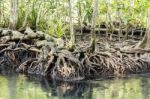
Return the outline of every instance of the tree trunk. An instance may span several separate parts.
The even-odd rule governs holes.
[[[16,27],[18,16],[18,2],[19,4],[18,0],[10,0],[10,6],[11,4],[10,13],[10,23],[9,28],[12,29],[16,29]]]
[[[119,25],[119,27],[118,38],[120,42],[122,35],[122,25],[121,14],[121,10],[119,2],[119,0],[117,0],[117,12],[116,10],[118,19]]]
[[[107,29],[106,34],[106,38],[108,37],[108,33],[110,32],[111,29],[111,33],[114,28],[113,23],[112,25],[112,20],[110,10],[110,0],[106,0],[107,11],[106,18],[106,27]],[[112,39],[112,32],[110,35],[110,39]],[[111,27],[108,27],[109,26]]]
[[[133,10],[134,6],[134,0],[130,0],[129,3],[130,1],[130,12],[131,18],[133,18],[134,12],[134,8]],[[131,33],[132,37],[133,40],[134,31],[133,30],[134,27],[132,25],[131,31],[132,35]]]
[[[6,22],[4,21],[6,21],[4,13],[5,11],[4,2],[3,0],[2,11],[2,17],[1,15],[2,19],[2,24],[4,28],[6,26]]]
[[[80,29],[81,35],[82,37],[83,35],[82,22],[82,12],[81,3],[80,2],[82,1],[79,1],[78,10],[79,10],[78,13],[78,17]]]
[[[22,27],[17,30],[20,31],[25,30],[27,25],[28,25],[27,21],[30,11],[31,13],[30,6],[30,0],[27,0],[25,6],[26,6],[25,9],[25,14],[23,22]],[[24,1],[24,3],[25,3],[25,2]]]
[[[96,22],[98,11],[98,5],[99,1],[98,0],[94,0],[93,14],[92,17],[92,22],[91,27],[92,25],[91,36],[91,41],[90,48],[90,52],[94,52],[95,50],[96,43],[96,39],[95,28]]]
[[[2,1],[0,1],[0,27],[2,24]]]
[[[142,41],[139,42],[136,46],[136,48],[149,49],[150,47],[150,9],[148,9],[148,13],[147,24],[147,28],[146,33]]]
[[[72,11],[72,0],[68,0],[69,6],[69,16],[70,22],[69,20],[70,24],[70,35],[69,48],[70,50],[74,50],[75,44],[75,37],[73,24]]]

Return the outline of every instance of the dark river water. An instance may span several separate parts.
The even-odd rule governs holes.
[[[142,75],[138,76],[132,75],[134,76],[118,79],[100,79],[84,81],[64,82],[47,80],[46,78],[42,77],[28,76],[28,77],[24,75],[14,75],[12,74],[11,76],[5,75],[0,75],[0,99],[150,99],[150,75]]]

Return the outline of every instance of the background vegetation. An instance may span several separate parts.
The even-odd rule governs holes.
[[[11,0],[0,0],[0,27],[10,27],[10,20],[12,15],[10,14],[15,14],[14,19],[15,21],[16,19],[16,24],[15,29],[20,29],[28,24],[32,29],[37,30],[41,30],[58,37],[61,37],[65,32],[68,28],[69,20],[69,5],[68,0]],[[146,21],[147,11],[150,5],[150,4],[149,0],[99,0],[98,15],[96,19],[96,23],[97,25],[102,24],[107,24],[108,27],[112,27],[110,23],[116,22],[117,23],[121,23],[121,27],[124,28],[128,26],[133,27],[146,27]],[[82,22],[83,23],[91,24],[92,14],[93,10],[94,2],[93,0],[71,0],[72,6],[73,24],[81,26],[83,26]],[[12,11],[12,9],[13,8],[16,10]]]

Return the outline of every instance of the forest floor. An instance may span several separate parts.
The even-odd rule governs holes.
[[[77,36],[76,47],[74,51],[69,51],[67,48],[67,41],[60,38],[55,38],[48,35],[40,31],[34,32],[30,28],[26,28],[26,30],[22,32],[14,31],[7,29],[2,29],[0,32],[0,72],[6,71],[10,71],[8,70],[13,69],[18,72],[23,73],[33,74],[46,76],[50,78],[64,80],[78,80],[90,78],[101,77],[111,77],[109,76],[118,77],[122,77],[128,74],[134,73],[134,74],[138,73],[147,72],[150,70],[150,50],[139,49],[135,48],[135,47],[139,40],[130,39],[126,40],[122,40],[118,41],[116,37],[111,40],[107,39],[103,36],[97,34],[96,47],[96,51],[91,53],[87,51],[90,41],[90,35],[85,33],[81,40],[81,36]]]

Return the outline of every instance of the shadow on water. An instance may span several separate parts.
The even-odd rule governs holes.
[[[94,83],[96,84],[89,82],[91,81],[78,81],[68,82],[64,81],[52,80],[48,80],[47,78],[41,77],[36,77],[36,81],[41,83],[40,84],[40,85],[43,91],[46,92],[47,98],[50,99],[53,97],[58,97],[60,99],[81,99],[85,98],[88,99],[92,99],[92,91],[93,87],[99,87],[101,86],[97,83]],[[29,80],[30,82],[32,78],[33,81],[33,76],[29,76],[28,79],[31,79]],[[35,78],[34,81],[35,83]]]
[[[120,79],[100,79],[89,81],[82,81],[66,82],[60,81],[48,80],[47,78],[40,76],[31,76],[20,75],[12,73],[8,73],[10,74],[1,74],[0,77],[0,99],[150,99],[150,76],[149,74],[145,75],[141,75],[137,76],[133,75],[133,76]]]

